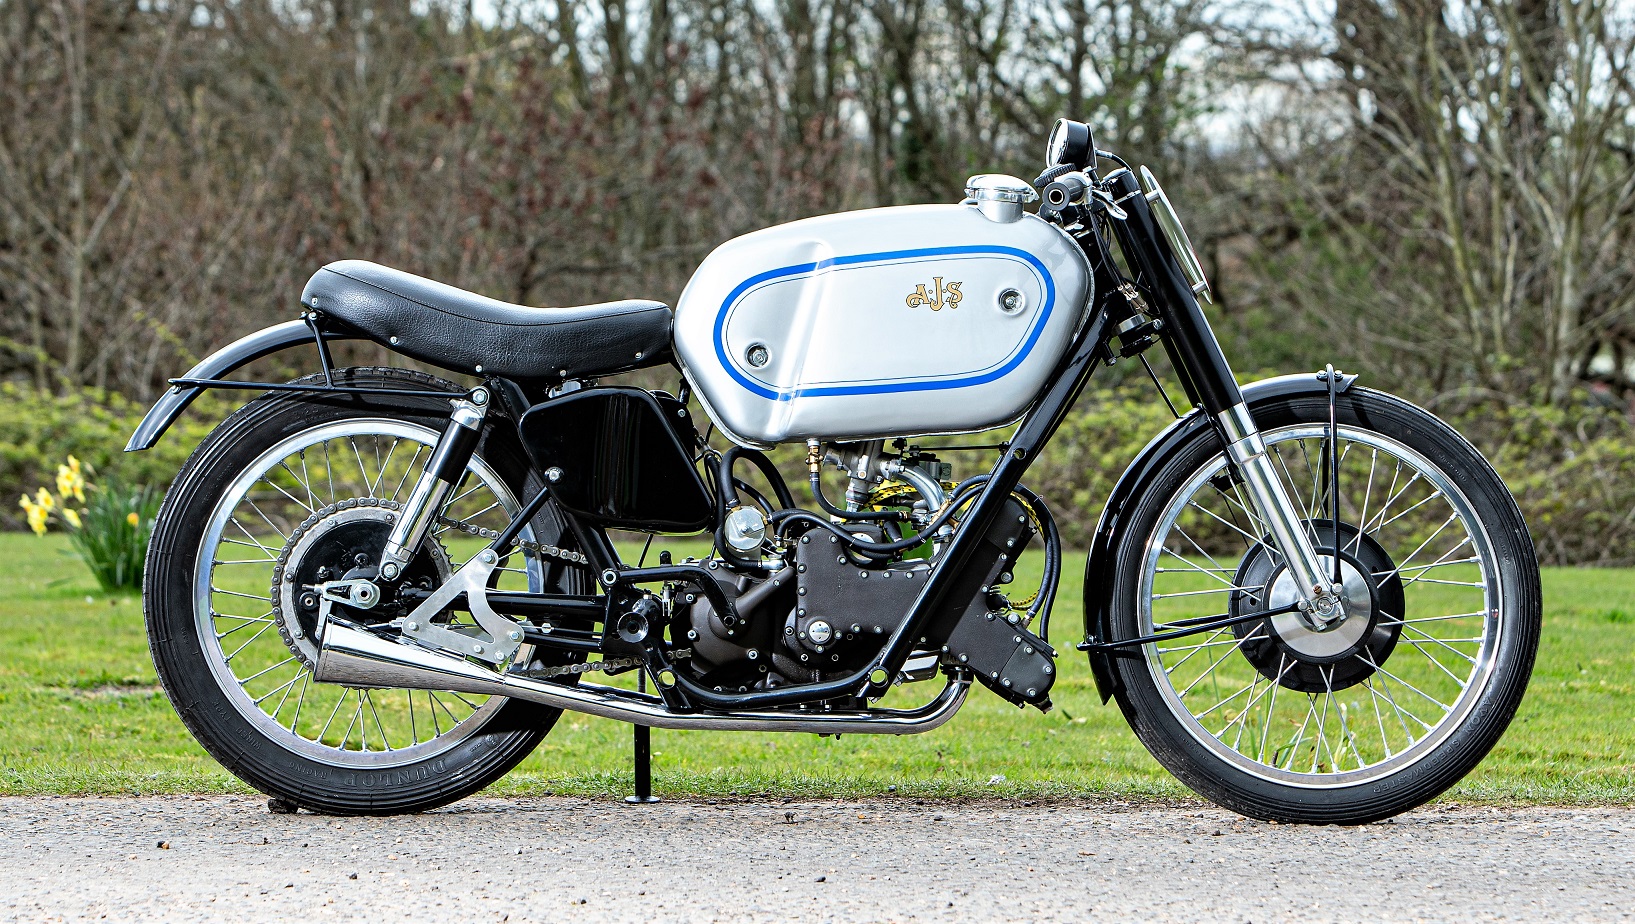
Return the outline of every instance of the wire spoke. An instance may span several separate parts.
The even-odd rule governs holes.
[[[1228,588],[1236,586],[1233,581],[1220,577],[1218,572],[1231,573],[1235,575],[1235,571],[1228,572],[1223,569],[1208,569],[1199,566],[1178,553],[1166,550],[1165,554],[1190,566],[1191,570],[1208,576]],[[1171,573],[1184,573],[1184,569],[1169,569]]]
[[[267,556],[271,560],[276,561],[278,557],[277,554],[270,550],[242,525],[236,517],[232,517],[229,521],[232,525],[239,529],[245,536],[251,540],[250,544],[257,548],[261,549]],[[223,540],[240,544],[246,544],[235,540]]]
[[[1214,631],[1204,643],[1190,647],[1189,653],[1174,665],[1166,669],[1166,673],[1172,673],[1182,666],[1200,650],[1219,644],[1216,640],[1222,635],[1230,631],[1230,627],[1224,627]],[[1186,650],[1186,648],[1179,648],[1175,649],[1158,649],[1159,653],[1170,651]]]
[[[1262,733],[1256,758],[1260,762],[1265,762],[1265,753],[1276,712],[1278,691],[1282,686],[1282,681],[1288,670],[1294,666],[1292,662],[1288,662],[1286,653],[1279,652],[1279,666],[1276,679],[1271,685],[1271,696],[1267,713],[1263,721]]]
[[[258,706],[267,699],[282,692],[286,699],[289,692],[304,674],[298,673],[284,684],[259,697],[252,700]],[[275,708],[273,714],[276,718],[277,711]],[[280,708],[284,700],[280,699]]]
[[[1392,486],[1394,493],[1390,493],[1376,514],[1376,520],[1383,523],[1386,513],[1394,502],[1398,499],[1422,477],[1421,473],[1415,470],[1412,477],[1398,489],[1396,489],[1396,480],[1394,475]],[[1374,533],[1379,529],[1377,522],[1373,524],[1364,523],[1363,528],[1365,532]],[[1401,461],[1397,462],[1398,470],[1396,474],[1400,475]]]
[[[298,451],[302,472],[300,480],[308,496],[308,504],[309,508],[315,508],[318,506],[316,498],[311,487],[310,478],[306,461],[306,449],[304,448]]]
[[[371,483],[360,451],[358,450],[355,439],[348,437],[347,441],[352,450],[358,466],[362,480],[365,486],[369,487]],[[371,487],[369,496],[373,496],[373,491]]]
[[[1224,587],[1193,591],[1189,591],[1152,595],[1154,600],[1161,599],[1180,598],[1224,593],[1241,592],[1253,593],[1263,590],[1266,585],[1239,586],[1229,585]],[[500,569],[504,570],[517,570],[515,569]]]
[[[254,600],[264,604],[268,602],[267,597],[219,588],[212,585],[211,590],[214,593],[218,593],[230,596]]]
[[[297,659],[292,655],[250,676],[239,681],[241,685],[246,684]]]
[[[1371,665],[1377,671],[1446,712],[1450,707],[1406,681],[1369,658],[1365,652],[1359,652],[1358,656]]]
[[[288,536],[267,514],[246,495],[242,501],[249,506],[258,515],[276,532],[286,544],[288,540]]]
[[[296,735],[301,713],[312,675],[303,668],[304,678],[302,682],[301,692],[298,695],[296,707],[290,726],[290,732]]]
[[[329,490],[329,501],[332,505],[337,497],[334,479],[334,467],[329,449],[329,441],[325,440],[321,444],[324,453],[325,461],[325,472]]]
[[[1245,539],[1247,544],[1252,546],[1261,542],[1260,538],[1245,531],[1235,523],[1226,519],[1194,500],[1190,505],[1236,532]]]
[[[1369,700],[1374,712],[1381,738],[1381,746],[1387,760],[1394,756],[1389,743],[1389,739],[1378,703],[1379,696],[1373,689],[1369,680],[1365,679],[1361,686],[1371,695]],[[1406,734],[1406,725],[1403,730]]]
[[[1382,530],[1425,504],[1442,496],[1441,490],[1436,490],[1426,497],[1400,512],[1386,521],[1378,525],[1375,530],[1377,532]]]
[[[245,620],[225,631],[216,633],[216,638],[219,641],[247,627],[261,623],[266,623],[270,624],[274,620],[263,618],[239,617],[231,616],[230,618]]]
[[[1404,632],[1412,632],[1420,636],[1426,641],[1434,643],[1468,662],[1475,664],[1476,658],[1453,647],[1451,643],[1468,643],[1481,642],[1482,638],[1445,640],[1429,634],[1411,625],[1403,624]],[[1460,685],[1464,686],[1464,681],[1449,672]],[[1405,637],[1403,638],[1418,647],[1419,643]],[[1433,657],[1431,660],[1441,666]]]
[[[1372,487],[1378,459],[1379,449],[1370,447],[1370,462],[1369,471],[1364,484],[1364,496],[1359,511],[1357,523],[1368,523],[1368,509],[1372,494]],[[1346,550],[1356,551],[1360,549],[1364,533],[1359,528],[1351,543],[1347,543]]]
[[[368,704],[369,708],[382,743],[383,748],[388,751],[394,750],[390,744],[371,693],[368,691],[364,691],[363,698]]]
[[[1178,692],[1178,697],[1183,698],[1201,681],[1212,674],[1216,668],[1235,652],[1239,651],[1244,644],[1253,639],[1266,627],[1267,623],[1263,622],[1258,624],[1252,631],[1239,638],[1224,654],[1207,668],[1184,689]]]
[[[415,451],[397,485],[389,498],[395,500],[406,485],[410,477],[418,471],[417,466],[421,453],[427,448],[417,442]]]
[[[290,695],[294,690],[294,686],[296,682],[300,681],[304,692],[305,682],[309,676],[304,665],[298,672],[296,676],[285,690],[277,705],[271,713],[271,717],[276,721],[281,713]]]
[[[224,657],[224,661],[229,663],[240,653],[251,644],[252,644],[271,628],[275,624],[270,621],[253,634],[251,638],[241,644],[232,653]],[[248,682],[251,677],[240,681],[241,684]]]

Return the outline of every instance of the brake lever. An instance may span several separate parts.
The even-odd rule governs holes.
[[[1119,206],[1110,193],[1100,187],[1092,186],[1090,190],[1090,205],[1093,210],[1104,212],[1110,217],[1117,220],[1124,220],[1128,218],[1128,213]]]

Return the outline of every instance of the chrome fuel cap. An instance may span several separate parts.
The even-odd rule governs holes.
[[[1031,184],[1017,177],[1003,174],[981,174],[968,178],[965,190],[968,201],[976,206],[983,215],[993,221],[1004,223],[1016,222],[1023,215],[1023,205],[1037,201],[1039,197]]]

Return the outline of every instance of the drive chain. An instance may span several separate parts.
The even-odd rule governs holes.
[[[588,558],[581,553],[550,545],[517,538],[512,540],[512,545],[534,553],[542,557],[553,558],[580,565],[589,565]],[[439,514],[436,521],[441,525],[474,536],[491,541],[499,537],[498,531],[481,527]]]
[[[585,662],[526,670],[512,671],[514,675],[534,679],[547,679],[567,675],[574,675],[597,671],[613,671],[643,666],[644,661],[639,655],[625,658],[611,659],[595,662]],[[678,660],[690,657],[691,653],[690,649],[681,649],[672,656]]]

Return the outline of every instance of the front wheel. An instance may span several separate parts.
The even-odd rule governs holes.
[[[1404,812],[1440,794],[1474,768],[1501,736],[1522,699],[1538,645],[1542,606],[1536,555],[1521,515],[1502,481],[1476,450],[1432,414],[1383,393],[1357,387],[1337,398],[1339,525],[1333,526],[1327,396],[1283,398],[1254,408],[1270,457],[1297,506],[1325,569],[1339,556],[1347,615],[1335,625],[1313,625],[1296,613],[1269,615],[1295,602],[1295,589],[1282,558],[1211,432],[1203,431],[1150,478],[1116,550],[1119,581],[1112,613],[1112,638],[1139,638],[1230,616],[1245,618],[1223,628],[1149,643],[1116,659],[1120,707],[1145,745],[1178,778],[1216,803],[1248,816],[1281,822],[1359,824]]]

